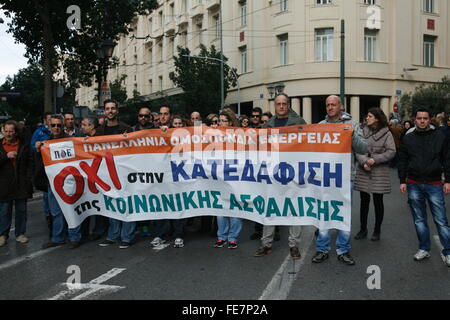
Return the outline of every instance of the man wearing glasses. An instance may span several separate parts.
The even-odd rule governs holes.
[[[42,248],[45,249],[58,246],[65,244],[66,224],[63,213],[50,187],[48,189],[48,197],[51,215],[52,215],[52,233],[51,240],[43,245]],[[63,119],[60,115],[51,115],[50,124],[51,135],[49,140],[66,138],[69,136],[64,132]],[[69,244],[69,249],[79,248],[81,239],[80,226],[68,230]],[[39,152],[44,142],[36,142],[36,151]],[[39,167],[43,168],[42,158],[40,157]],[[44,179],[48,179],[46,175]]]
[[[153,123],[153,117],[151,113],[151,110],[147,107],[142,107],[139,109],[138,116],[138,123],[133,127],[133,131],[136,131],[155,128],[154,124]]]
[[[261,121],[262,109],[258,107],[254,108],[253,107],[250,119],[250,123],[249,128],[261,128]]]

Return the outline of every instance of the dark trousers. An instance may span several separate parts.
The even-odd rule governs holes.
[[[374,192],[373,196],[375,212],[375,229],[376,233],[381,231],[381,226],[384,216],[384,211],[383,194],[375,194]],[[360,193],[361,200],[360,211],[360,216],[361,230],[367,230],[367,221],[369,209],[370,201],[370,194],[362,191]]]

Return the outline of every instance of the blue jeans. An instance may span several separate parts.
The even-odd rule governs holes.
[[[0,235],[5,235],[3,236],[9,237],[10,228],[11,228],[12,221],[13,205],[15,208],[15,236],[17,237],[25,234],[26,230],[27,212],[27,199],[22,199],[20,200],[13,200],[5,202],[0,202]]]
[[[130,243],[134,240],[134,236],[136,228],[136,222],[125,222],[118,220],[110,218],[109,221],[109,225],[107,237],[107,240],[115,242],[120,240],[124,242]]]
[[[340,255],[349,252],[351,248],[350,243],[350,231],[337,230],[336,247],[336,251],[338,255]],[[330,249],[330,245],[331,237],[330,238],[331,229],[323,229],[325,230],[320,230],[316,240],[316,251],[323,252],[329,252],[331,248]]]
[[[350,241],[350,236],[351,232],[349,231],[337,230],[336,247],[336,251],[338,255],[340,255],[349,252],[351,248]],[[331,248],[329,244],[331,240],[330,235],[331,229],[323,229],[325,230],[320,230],[316,240],[316,251],[320,252],[324,252],[328,253]],[[350,191],[351,199],[351,205],[353,202],[353,181],[351,181],[351,193]]]
[[[430,251],[431,247],[430,234],[429,228],[427,222],[426,202],[427,200],[436,226],[440,241],[444,249],[442,252],[445,256],[450,254],[450,228],[448,224],[443,190],[442,186],[429,185],[425,184],[407,184],[408,197],[408,201],[414,221],[415,227],[419,242],[419,249]]]
[[[49,187],[48,196],[49,206],[52,217],[52,235],[51,240],[52,242],[61,243],[65,241],[66,229],[66,222],[62,211],[51,189]],[[74,228],[68,229],[68,237],[70,241],[76,242],[80,242],[81,238],[80,225]]]
[[[230,217],[226,217],[218,216],[217,219],[218,229],[217,234],[218,240],[238,241],[237,240],[237,239],[242,228],[242,221],[240,218]]]
[[[50,210],[48,196],[48,192],[43,192],[43,203],[44,213],[46,217],[50,216]]]

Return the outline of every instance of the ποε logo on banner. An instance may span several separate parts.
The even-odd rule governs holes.
[[[75,150],[73,141],[62,141],[64,142],[52,143],[49,145],[51,158],[53,161],[64,160],[68,159],[75,158]]]

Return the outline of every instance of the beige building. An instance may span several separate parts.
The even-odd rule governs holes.
[[[345,20],[346,108],[355,118],[361,118],[370,107],[379,106],[387,113],[394,111],[393,106],[401,93],[410,92],[419,84],[437,82],[450,72],[450,2],[446,0],[223,0],[223,46],[230,65],[237,68],[239,74],[241,113],[249,113],[252,107],[258,107],[274,112],[272,92],[280,89],[292,97],[292,107],[309,122],[317,122],[325,117],[324,101],[328,94],[340,94],[340,84],[341,20]],[[195,55],[200,44],[220,46],[220,0],[160,0],[161,6],[150,15],[137,17],[133,24],[134,32],[127,37],[122,37],[114,53],[120,60],[120,66],[109,70],[109,80],[113,80],[123,74],[127,74],[126,85],[129,97],[135,89],[150,99],[181,92],[169,79],[169,74],[173,69],[173,57],[177,46],[188,46]],[[93,107],[96,93],[95,86],[91,88],[82,88],[77,91],[78,104]],[[226,103],[236,106],[238,99],[238,88],[233,88],[228,95]]]

